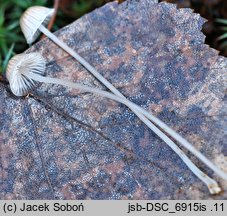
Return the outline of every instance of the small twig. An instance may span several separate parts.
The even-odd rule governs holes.
[[[55,22],[59,6],[60,0],[55,0],[54,3],[54,13],[47,27],[48,31],[49,29],[50,31],[53,26]],[[44,33],[41,37],[41,39],[44,39],[46,37]]]
[[[2,75],[0,75],[0,81],[2,81],[3,83],[4,80]]]

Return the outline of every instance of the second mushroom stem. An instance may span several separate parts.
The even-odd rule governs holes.
[[[137,110],[132,106],[131,110],[143,121],[142,119],[145,119],[144,116],[150,120],[162,129],[169,135],[177,141],[188,150],[192,153],[211,169],[221,177],[226,180],[227,180],[227,174],[225,173],[214,164],[199,151],[186,140],[173,130],[169,127],[163,122],[159,119],[154,116],[150,113],[144,110],[142,111],[139,106]],[[58,38],[42,25],[38,29],[43,33],[60,47],[72,56],[79,62],[91,73],[103,84],[112,92],[116,95],[124,99],[124,101],[128,101],[126,97],[120,92],[108,81],[92,66],[84,59],[73,50],[60,40]]]
[[[22,74],[30,79],[45,83],[59,84],[67,87],[74,88],[87,92],[94,93],[108,98],[124,104],[134,111],[139,112],[140,115],[140,119],[166,143],[169,147],[173,149],[185,163],[192,172],[201,180],[206,184],[211,194],[215,194],[220,192],[221,190],[216,181],[212,179],[209,177],[204,173],[196,166],[194,164],[174,142],[160,130],[144,116],[140,114],[140,112],[143,112],[144,110],[135,104],[129,101],[115,95],[111,93],[97,89],[88,87],[80,84],[75,83],[65,80],[55,79],[57,78],[44,77],[37,74],[25,72],[22,72]]]

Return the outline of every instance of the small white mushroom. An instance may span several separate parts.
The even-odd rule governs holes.
[[[32,79],[25,75],[23,74],[30,74],[28,73],[35,74],[44,75],[46,67],[45,59],[40,54],[36,53],[33,53],[29,54],[19,54],[10,59],[10,60],[7,67],[6,78],[9,80],[11,90],[15,96],[23,96],[28,94],[32,88],[36,87],[37,83],[38,82],[33,79]],[[23,73],[20,72],[23,71]]]
[[[29,8],[28,8],[24,13],[20,19],[20,25],[23,33],[25,37],[28,44],[31,44],[37,39],[41,32],[39,28],[42,26],[46,26],[49,22],[54,13],[54,9],[50,9],[42,6],[34,6]]]
[[[35,85],[38,82],[57,84],[72,88],[75,88],[80,90],[86,92],[94,93],[99,95],[116,101],[124,104],[132,110],[136,110],[140,113],[146,112],[145,110],[133,103],[125,99],[115,95],[108,92],[93,88],[88,87],[83,85],[64,80],[53,78],[43,76],[45,71],[45,61],[43,57],[38,53],[31,53],[29,54],[20,54],[13,57],[9,62],[6,73],[7,78],[9,81],[11,90],[15,95],[19,96],[26,95]],[[174,150],[185,163],[192,172],[206,184],[211,194],[218,194],[221,190],[216,181],[209,177],[198,168],[171,139],[167,136],[144,116],[143,115],[139,117],[143,122]]]
[[[45,7],[38,6],[34,6],[27,9],[22,16],[20,20],[21,29],[25,36],[28,43],[30,44],[35,41],[38,36],[40,32],[42,32],[60,47],[72,56],[78,61],[91,73],[112,92],[116,95],[126,100],[127,100],[121,92],[120,92],[108,81],[92,66],[85,60],[63,42],[59,39],[47,29],[45,28],[54,12],[54,9],[50,9]],[[170,136],[180,143],[183,146],[192,153],[216,173],[223,178],[227,180],[227,174],[222,171],[215,166],[210,160],[203,155],[190,143],[169,127],[164,123],[150,113],[144,110],[143,111],[139,109],[134,109],[132,106],[131,109],[141,120],[144,116],[158,126],[163,130]]]

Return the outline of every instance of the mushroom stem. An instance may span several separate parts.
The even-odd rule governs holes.
[[[215,165],[207,158],[200,152],[190,143],[159,119],[150,113],[145,110],[140,108],[141,107],[136,107],[136,109],[133,105],[131,109],[142,121],[142,117],[141,113],[150,120],[162,129],[169,135],[177,141],[188,150],[192,153],[211,169],[221,177],[226,180],[227,180],[227,174],[225,173]],[[92,66],[84,59],[73,50],[60,40],[44,26],[42,24],[38,29],[48,37],[60,47],[72,56],[78,61],[89,71],[103,84],[112,92],[116,95],[126,100],[128,99],[119,91],[108,81]]]
[[[220,192],[221,190],[216,181],[209,177],[198,168],[172,140],[167,136],[158,128],[139,112],[144,112],[144,110],[135,104],[129,101],[115,95],[111,93],[101,90],[93,88],[88,87],[81,84],[74,83],[66,80],[62,80],[54,78],[40,76],[40,75],[33,73],[26,72],[22,72],[22,74],[30,79],[40,82],[46,83],[59,84],[64,86],[81,90],[85,92],[87,92],[94,93],[99,95],[116,101],[124,104],[132,110],[136,110],[138,113],[138,117],[153,131],[171,148],[172,148],[185,163],[192,172],[201,180],[206,184],[211,194],[216,194]]]

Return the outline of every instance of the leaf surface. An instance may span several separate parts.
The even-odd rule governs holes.
[[[197,178],[192,173],[176,154],[150,130],[125,106],[105,98],[54,85],[41,85],[26,98],[16,98],[10,92],[7,85],[1,84],[0,89],[0,158],[0,199],[209,199],[227,199],[227,183],[215,175],[197,159],[189,154],[190,158],[205,172],[217,180],[223,189],[223,193],[215,197],[210,195],[205,185]],[[151,112],[177,131],[217,165],[226,171],[227,155],[226,136],[224,123],[226,119],[225,86],[224,79],[227,67],[227,59],[218,55],[217,51],[204,44],[204,36],[200,31],[205,20],[188,9],[177,9],[175,5],[166,3],[157,4],[150,0],[132,0],[120,4],[110,3],[84,16],[55,34],[80,54],[129,99]],[[47,75],[77,82],[105,90],[107,90],[76,61],[49,40],[46,39],[35,44],[27,52],[39,51],[47,60]]]

